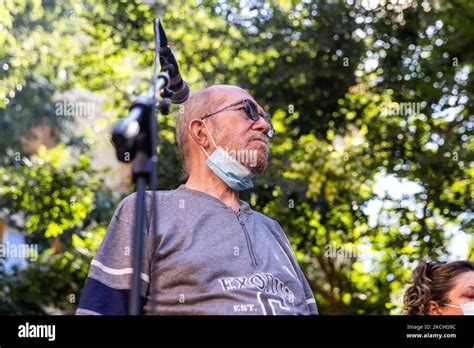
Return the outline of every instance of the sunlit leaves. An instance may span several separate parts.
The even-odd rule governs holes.
[[[28,231],[43,231],[46,238],[59,236],[67,229],[80,225],[93,207],[93,192],[90,186],[90,172],[87,158],[83,157],[78,160],[72,160],[71,155],[62,145],[49,151],[44,147],[40,148],[38,155],[33,157],[28,161],[28,165],[19,166],[18,168],[0,169],[2,200],[9,203],[9,208],[13,212],[23,212],[27,217],[26,227]]]

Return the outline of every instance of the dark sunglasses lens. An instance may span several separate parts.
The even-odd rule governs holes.
[[[244,103],[245,111],[247,115],[251,120],[256,121],[259,119],[260,115],[258,112],[257,106],[251,101],[249,100],[245,100]],[[274,134],[274,131],[271,120],[270,115],[266,113],[264,116],[262,116],[269,125],[270,129],[267,135],[270,138],[272,138]]]
[[[259,117],[256,105],[252,102],[248,100],[245,100],[244,104],[245,106],[245,111],[247,115],[250,119],[254,121],[258,120]]]

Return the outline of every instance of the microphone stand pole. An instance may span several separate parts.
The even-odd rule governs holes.
[[[140,96],[131,106],[129,116],[119,121],[114,127],[112,133],[112,141],[116,148],[116,153],[119,160],[125,162],[133,161],[132,172],[137,194],[136,199],[135,223],[136,231],[134,238],[133,257],[133,274],[129,305],[129,315],[140,315],[142,310],[141,289],[141,283],[143,250],[146,220],[146,189],[150,182],[153,194],[152,215],[154,228],[156,223],[155,216],[155,192],[157,184],[157,171],[158,155],[157,151],[158,135],[157,108],[164,116],[169,113],[170,102],[168,98],[172,93],[168,89],[170,78],[168,71],[164,71],[157,75],[157,63],[159,59],[160,38],[159,31],[159,19],[155,18],[154,22],[155,38],[155,51],[153,75],[153,86],[147,93]],[[164,98],[159,98],[160,94]]]

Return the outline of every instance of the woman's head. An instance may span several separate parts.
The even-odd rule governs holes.
[[[449,263],[443,263],[435,262],[423,263],[415,270],[411,280],[411,285],[406,292],[404,298],[405,309],[407,314],[430,315],[463,315],[463,310],[459,305],[474,301],[474,261],[456,261]]]

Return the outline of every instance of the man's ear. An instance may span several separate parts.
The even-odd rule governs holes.
[[[433,301],[430,301],[428,304],[428,311],[430,315],[443,315],[442,311],[441,310],[440,306],[437,302]]]
[[[190,135],[193,140],[199,145],[206,149],[210,146],[210,141],[208,132],[202,121],[198,119],[194,119],[189,123],[188,130]]]

